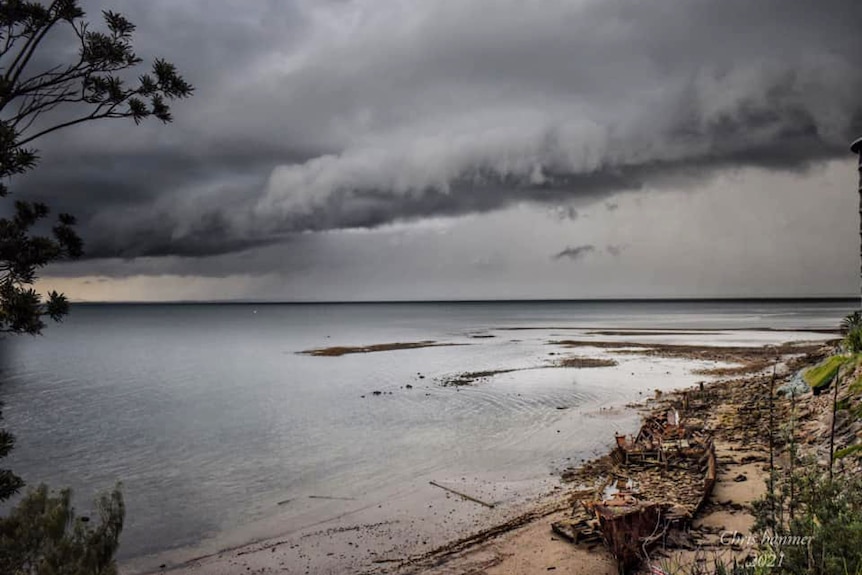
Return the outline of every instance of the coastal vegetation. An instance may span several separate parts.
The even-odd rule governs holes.
[[[166,123],[173,121],[169,101],[190,97],[194,88],[180,76],[171,62],[155,59],[149,73],[138,74],[135,83],[126,78],[143,60],[136,55],[131,41],[136,26],[119,13],[103,11],[104,30],[94,30],[78,0],[29,1],[5,0],[0,1],[0,199],[8,202],[12,193],[7,182],[36,168],[40,157],[33,143],[58,130],[103,119],[129,119],[138,124],[151,117]],[[98,520],[76,514],[69,489],[53,494],[46,485],[31,489],[6,516],[0,518],[0,573],[15,575],[110,575],[116,573],[115,557],[125,513],[122,495],[118,487],[97,499]],[[83,256],[83,242],[75,230],[75,216],[60,212],[53,224],[47,223],[51,210],[43,203],[19,199],[4,209],[0,222],[0,335],[41,334],[47,320],[60,321],[70,311],[67,297],[53,290],[45,298],[33,288],[38,271],[50,263]],[[22,489],[25,482],[10,470],[0,470],[0,502],[8,500]],[[0,459],[6,458],[14,446],[14,435],[0,429]],[[62,36],[73,45],[67,50],[59,49]],[[74,54],[68,61],[61,61],[58,56]]]
[[[72,504],[70,490],[66,489],[54,494],[44,485],[40,485],[26,496],[7,517],[0,519],[0,573],[15,575],[49,575],[58,574],[81,575],[115,575],[117,571],[114,556],[119,546],[119,538],[122,531],[125,514],[123,498],[118,488],[100,496],[97,501],[98,522],[92,522],[88,516],[78,516]]]

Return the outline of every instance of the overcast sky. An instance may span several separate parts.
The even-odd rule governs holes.
[[[281,300],[770,296],[847,295],[859,292],[856,170],[848,143],[862,134],[862,3],[857,0],[368,0],[84,0],[83,5],[94,18],[103,7],[121,11],[137,24],[136,45],[140,56],[169,58],[197,88],[194,97],[173,107],[176,121],[168,126],[115,121],[84,125],[39,140],[43,163],[34,173],[11,183],[14,192],[78,215],[88,259],[47,268],[41,288],[58,288],[78,300],[274,299]],[[51,44],[59,56],[62,34]]]

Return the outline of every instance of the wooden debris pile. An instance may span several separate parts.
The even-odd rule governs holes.
[[[712,435],[685,425],[676,409],[671,409],[661,416],[648,418],[635,437],[617,436],[615,448],[605,466],[606,475],[603,490],[581,492],[574,503],[572,518],[552,524],[553,531],[573,543],[605,544],[618,561],[622,573],[638,566],[651,546],[665,541],[670,530],[687,529],[694,515],[702,506],[711,492],[716,480],[715,450]]]

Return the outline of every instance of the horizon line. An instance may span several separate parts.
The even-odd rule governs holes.
[[[116,301],[71,301],[71,305],[372,305],[395,304],[459,304],[496,303],[500,304],[515,303],[627,303],[734,302],[839,302],[860,301],[860,295],[852,296],[780,296],[678,297],[582,298],[515,298],[493,299],[445,299],[361,300],[257,300],[251,299],[197,300],[138,300]]]

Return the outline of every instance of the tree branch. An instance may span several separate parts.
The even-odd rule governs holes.
[[[10,80],[8,72],[6,78],[10,85],[15,85],[35,52],[36,49],[53,26],[61,20],[56,11],[58,0],[54,0],[48,8],[48,14],[54,14],[43,27],[39,33],[30,37],[22,50],[18,55],[9,72],[15,70]],[[24,60],[19,63],[20,56],[26,53]],[[16,65],[18,66],[15,71]]]
[[[58,130],[73,126],[84,122],[107,118],[112,118],[131,117],[132,113],[117,113],[114,111],[119,103],[109,106],[107,111],[101,113],[101,107],[94,112],[88,115],[80,117],[76,119],[61,123],[43,130],[20,141],[18,146],[23,146],[39,138],[40,137]]]

